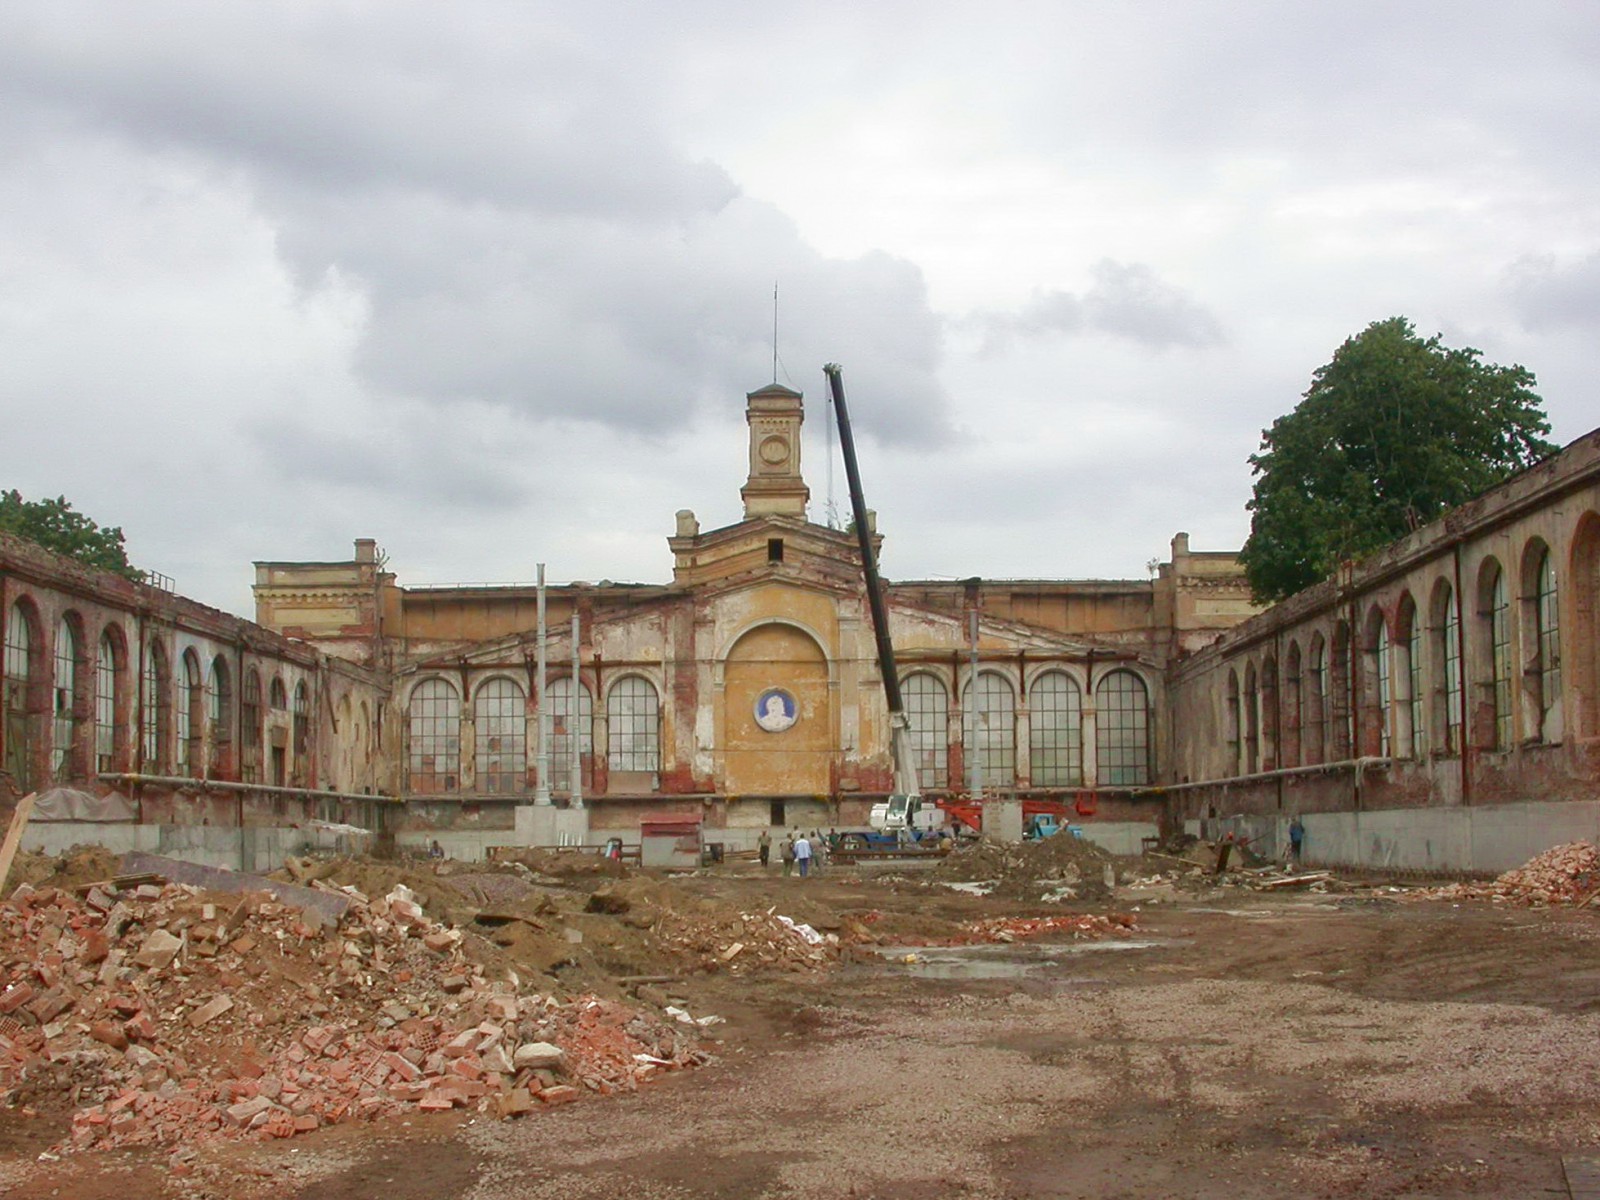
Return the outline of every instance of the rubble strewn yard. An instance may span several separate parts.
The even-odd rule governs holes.
[[[308,1198],[677,1197],[1479,1197],[1567,1195],[1566,1173],[1600,1152],[1600,920],[1594,847],[1563,846],[1493,883],[1429,888],[1251,866],[1216,877],[1212,848],[1120,861],[1061,836],[1035,847],[974,846],[933,865],[830,868],[805,881],[740,862],[671,878],[580,855],[532,853],[496,866],[339,860],[289,862],[281,880],[338,900],[340,920],[248,887],[235,894],[120,874],[118,861],[98,851],[21,861],[0,910],[0,1190],[19,1196]]]

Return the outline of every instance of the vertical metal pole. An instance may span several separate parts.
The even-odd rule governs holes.
[[[582,742],[580,656],[580,618],[575,606],[571,619],[572,669],[571,708],[568,714],[572,739],[571,762],[571,807],[583,808],[581,748]]]
[[[545,564],[539,563],[537,569],[537,656],[536,699],[538,719],[537,776],[535,803],[541,805],[551,805],[549,742],[550,734],[546,696],[547,638],[546,619]]]
[[[974,608],[969,615],[970,670],[967,694],[968,700],[967,724],[968,728],[968,781],[969,791],[974,800],[982,795],[983,773],[980,758],[980,741],[978,733],[978,679],[979,613]]]

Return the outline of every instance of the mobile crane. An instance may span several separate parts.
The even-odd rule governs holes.
[[[925,813],[911,744],[909,719],[905,711],[895,663],[882,585],[878,572],[842,380],[842,368],[837,364],[824,365],[836,416],[850,494],[854,526],[860,550],[881,675],[886,697],[894,778],[893,791],[885,804],[874,806],[871,816],[872,828],[895,834],[900,841],[910,840],[920,829],[931,828],[943,820],[933,809]]]

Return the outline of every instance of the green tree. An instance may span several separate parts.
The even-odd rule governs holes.
[[[1404,316],[1376,322],[1340,346],[1329,363],[1318,369],[1301,403],[1263,432],[1261,451],[1249,458],[1255,474],[1251,533],[1240,556],[1257,599],[1266,603],[1290,595],[1329,576],[1340,561],[1373,552],[1556,450],[1542,435],[1550,432],[1531,373],[1519,365],[1507,367],[1484,363],[1478,350],[1445,348],[1437,335],[1424,341]]]
[[[143,580],[143,573],[131,565],[126,555],[124,535],[120,527],[103,528],[78,511],[63,496],[52,500],[28,501],[16,490],[0,493],[0,531],[12,534],[88,565],[112,571],[134,580]]]

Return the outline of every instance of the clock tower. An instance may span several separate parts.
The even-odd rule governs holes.
[[[770,515],[781,515],[805,519],[809,490],[800,473],[801,429],[804,418],[801,393],[775,383],[747,395],[747,422],[749,429],[749,477],[741,491],[747,520]]]

